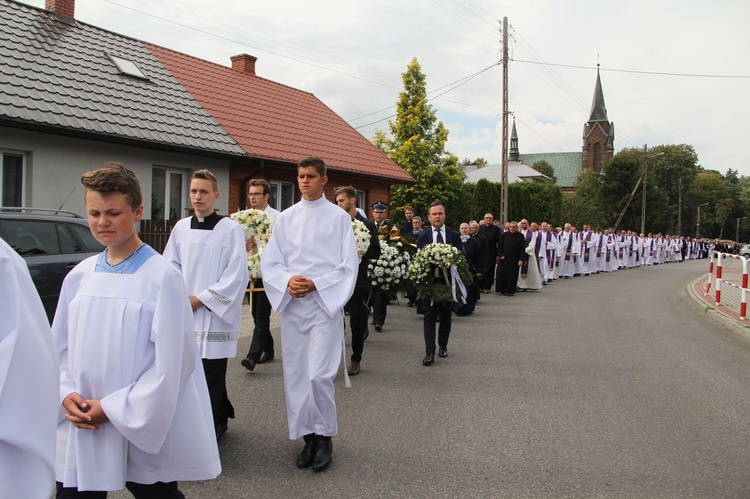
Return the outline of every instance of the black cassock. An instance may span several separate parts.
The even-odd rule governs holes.
[[[518,262],[527,259],[525,251],[526,244],[524,235],[518,231],[514,233],[509,231],[501,234],[498,246],[498,254],[501,258],[497,271],[496,291],[505,294],[512,294],[516,293],[519,270]]]

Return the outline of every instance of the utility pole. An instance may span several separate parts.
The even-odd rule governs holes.
[[[645,230],[646,220],[646,206],[647,184],[647,145],[644,145],[643,164],[643,173],[642,202],[641,225],[640,233],[646,234]]]
[[[508,164],[507,160],[508,156],[508,26],[507,17],[503,17],[502,32],[503,58],[502,56],[503,80],[503,98],[502,121],[502,149],[501,166],[502,170],[501,191],[501,211],[500,218],[501,226],[508,222]]]
[[[679,180],[678,197],[678,211],[677,232],[677,236],[681,235],[681,197],[682,183],[682,179],[680,176]]]

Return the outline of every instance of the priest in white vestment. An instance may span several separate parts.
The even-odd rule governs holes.
[[[0,498],[49,499],[55,486],[54,467],[58,405],[59,371],[57,355],[46,314],[25,262],[7,243],[0,238],[0,302],[2,306],[2,319],[0,323]]]
[[[334,394],[334,380],[342,359],[343,331],[342,310],[354,291],[358,270],[357,250],[350,216],[324,197],[323,190],[327,180],[325,163],[319,158],[309,156],[298,163],[298,183],[303,199],[278,215],[271,238],[261,260],[262,277],[266,293],[274,309],[281,316],[282,358],[286,397],[289,438],[295,440],[304,436],[305,446],[297,458],[297,466],[301,468],[312,466],[315,471],[323,471],[332,461],[332,437],[338,433],[337,416]]]
[[[574,234],[571,230],[571,224],[567,223],[565,225],[565,229],[561,234],[558,249],[560,269],[559,276],[565,278],[572,277],[575,271],[575,253],[574,248],[576,239]]]
[[[174,227],[163,254],[182,274],[193,310],[195,338],[199,346],[209,392],[217,440],[227,431],[229,418],[235,418],[234,409],[229,399],[226,386],[227,359],[236,356],[242,310],[242,304],[249,280],[246,245],[242,226],[229,218],[218,215],[215,210],[215,204],[219,197],[218,184],[214,175],[208,169],[194,172],[190,185],[190,198],[196,215],[180,220]]]
[[[521,290],[538,290],[542,288],[542,280],[540,270],[540,258],[539,254],[542,250],[543,246],[539,231],[536,222],[532,222],[529,230],[527,231],[525,252],[528,256],[526,265],[522,266],[518,276],[517,287]]]

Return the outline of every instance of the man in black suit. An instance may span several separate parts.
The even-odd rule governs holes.
[[[480,288],[484,293],[488,293],[492,287],[495,276],[495,267],[498,254],[497,249],[500,241],[500,237],[503,231],[499,226],[494,225],[494,216],[490,213],[485,213],[483,220],[484,224],[479,227],[479,233],[486,238],[487,244],[487,250],[484,254],[485,265],[484,274],[480,283]]]
[[[374,288],[373,293],[372,311],[373,313],[373,324],[376,331],[381,333],[387,314],[387,306],[390,300],[390,291],[384,291],[378,288]],[[388,208],[387,204],[383,202],[376,202],[371,205],[373,217],[373,221],[380,239],[385,239],[392,225],[391,221],[386,218],[386,212]],[[380,230],[383,229],[386,235]]]
[[[368,280],[367,276],[369,260],[379,258],[381,251],[375,224],[359,214],[356,208],[356,190],[351,186],[342,186],[334,189],[335,200],[339,207],[347,211],[351,217],[364,223],[371,233],[370,245],[360,261],[357,278],[353,294],[344,308],[350,314],[350,326],[352,334],[352,353],[350,363],[347,367],[347,372],[351,377],[360,373],[360,364],[362,357],[364,341],[369,334],[367,321],[369,314],[369,308],[366,303],[367,298]]]
[[[525,253],[526,241],[522,233],[518,231],[518,224],[515,222],[510,222],[509,227],[509,231],[502,234],[498,248],[498,252],[500,259],[498,266],[497,274],[496,291],[506,296],[512,296],[516,293],[519,271],[520,267],[524,264],[529,256]]]
[[[425,312],[423,325],[426,355],[422,361],[423,365],[428,366],[434,362],[435,351],[436,323],[438,316],[440,322],[438,334],[438,344],[439,348],[438,355],[443,358],[448,356],[447,345],[451,329],[452,309],[452,302],[436,302],[432,304],[426,298],[423,302]],[[418,235],[417,245],[420,249],[429,244],[436,243],[444,243],[449,244],[461,250],[462,244],[459,234],[445,225],[445,210],[443,204],[438,201],[433,201],[428,208],[428,218],[432,226]],[[447,284],[446,279],[440,271],[436,268],[435,282],[439,284]]]

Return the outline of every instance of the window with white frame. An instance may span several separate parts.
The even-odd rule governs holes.
[[[366,193],[365,191],[357,190],[356,207],[357,207],[361,209],[366,212],[365,208],[366,206]]]
[[[0,165],[0,206],[11,207],[17,206],[18,207],[23,206],[24,200],[23,189],[24,167],[24,155],[20,153],[1,151],[2,153],[2,162]]]
[[[184,210],[185,206],[185,199],[187,175],[186,171],[161,167],[154,167],[152,171],[151,219],[156,220],[177,220],[182,218],[187,214]]]
[[[270,181],[270,188],[269,205],[273,208],[279,211],[282,211],[294,204],[294,184],[290,182]]]

